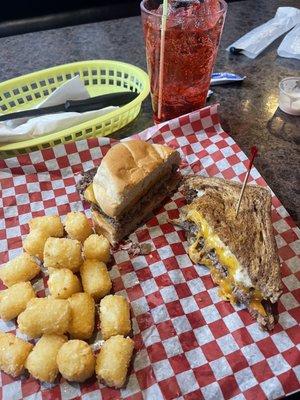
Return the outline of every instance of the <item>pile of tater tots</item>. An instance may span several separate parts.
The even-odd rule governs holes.
[[[0,278],[7,289],[0,291],[0,316],[5,322],[17,318],[18,329],[29,338],[39,338],[34,345],[12,334],[0,331],[0,369],[16,378],[27,369],[32,376],[40,381],[55,382],[59,372],[68,381],[83,382],[95,374],[100,381],[108,386],[118,388],[124,386],[134,346],[133,340],[127,336],[131,331],[130,309],[127,301],[123,296],[109,294],[112,288],[112,283],[106,265],[110,258],[110,246],[107,239],[94,233],[89,221],[82,212],[69,212],[66,217],[64,226],[59,216],[45,216],[32,219],[29,223],[30,232],[23,242],[23,253],[0,268]],[[49,297],[38,298],[30,281],[40,274],[42,263],[49,276],[48,281]],[[95,314],[97,309],[99,313],[101,334],[104,342],[96,356],[88,343],[97,330],[95,326]]]

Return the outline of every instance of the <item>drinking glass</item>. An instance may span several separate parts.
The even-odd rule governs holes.
[[[227,3],[223,0],[184,0],[180,1],[168,0],[168,12],[164,37],[164,46],[161,46],[162,33],[161,29],[162,23],[162,0],[142,0],[141,5],[141,11],[145,42],[148,73],[150,78],[153,115],[155,123],[162,122],[203,107],[205,104],[210,84],[211,75],[215,61],[227,10]]]

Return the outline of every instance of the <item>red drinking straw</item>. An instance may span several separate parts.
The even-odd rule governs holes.
[[[251,147],[251,156],[249,164],[247,173],[245,177],[240,195],[240,196],[236,209],[236,217],[238,214],[239,210],[242,199],[245,189],[250,173],[254,160],[255,156],[258,154],[258,150],[256,146],[252,146],[254,147]]]

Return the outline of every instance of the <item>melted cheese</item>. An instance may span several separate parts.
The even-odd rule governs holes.
[[[190,210],[187,216],[187,219],[195,223],[200,228],[195,241],[189,248],[189,255],[192,261],[198,263],[200,262],[210,268],[212,279],[219,287],[219,295],[224,299],[229,301],[233,304],[237,303],[237,299],[233,292],[234,286],[239,286],[242,291],[249,292],[250,288],[252,285],[248,274],[241,272],[243,271],[237,259],[213,231],[207,222],[199,212],[195,210]],[[219,262],[227,268],[228,276],[224,278],[220,273],[217,268],[214,267],[212,261],[204,256],[211,250],[214,250],[217,256]],[[261,303],[262,297],[261,293],[255,289],[253,296],[249,306],[260,313],[261,315],[266,316],[266,312]],[[197,248],[199,242],[203,237],[205,241],[205,255],[202,255]]]
[[[255,310],[260,314],[264,316],[268,315],[267,314],[260,300],[255,300],[255,299],[250,301],[250,307]]]
[[[95,204],[97,204],[97,202],[94,195],[93,184],[91,183],[85,190],[83,195],[84,199]]]
[[[196,237],[195,241],[190,245],[188,250],[189,256],[194,263],[196,263],[200,262],[199,252],[197,249],[198,244],[202,236],[202,234],[203,233],[199,232]],[[211,260],[206,260],[209,261]]]
[[[230,275],[234,275],[237,270],[242,268],[241,267],[237,259],[213,231],[207,222],[197,210],[192,210],[187,214],[187,219],[193,221],[197,226],[201,227],[201,230],[197,237],[197,244],[201,237],[205,238],[205,244],[208,249],[214,249],[217,255],[219,262],[227,267],[229,271]]]

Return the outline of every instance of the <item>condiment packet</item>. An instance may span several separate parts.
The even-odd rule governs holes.
[[[300,23],[299,23],[286,35],[279,47],[277,51],[278,55],[282,57],[289,58],[295,58],[300,60]]]
[[[274,18],[273,18],[262,25],[254,29],[246,34],[225,49],[229,51],[231,47],[237,49],[241,53],[252,59],[256,58],[258,55],[276,39],[283,34],[288,31],[296,25],[300,23],[300,10],[293,7],[279,7]]]
[[[246,77],[247,76],[241,76],[237,74],[226,72],[215,72],[217,73],[213,73],[211,77],[211,81],[210,85],[212,86],[214,85],[218,85],[230,83],[239,82],[243,81]]]

